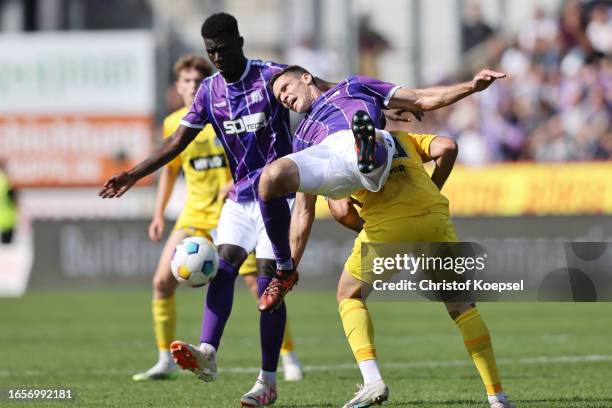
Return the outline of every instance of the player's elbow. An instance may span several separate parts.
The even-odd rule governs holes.
[[[328,205],[330,213],[335,220],[342,225],[350,229],[358,228],[353,224],[356,224],[356,217],[355,210],[352,203],[349,199],[335,200],[328,200]]]
[[[457,157],[459,150],[457,142],[455,140],[448,138],[444,138],[444,152],[443,154],[448,157],[452,157],[453,159]]]
[[[440,157],[449,158],[455,159],[458,154],[458,144],[452,139],[445,137],[439,136],[435,138],[430,147],[430,153],[433,159],[436,159]]]

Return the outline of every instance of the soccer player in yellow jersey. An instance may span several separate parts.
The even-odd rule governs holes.
[[[149,370],[134,375],[133,379],[137,381],[174,378],[179,367],[173,362],[169,347],[171,342],[175,340],[176,310],[174,293],[178,284],[170,270],[170,262],[173,251],[179,241],[189,236],[204,236],[212,240],[224,200],[232,185],[232,180],[223,148],[217,139],[212,126],[207,125],[184,151],[162,169],[159,181],[154,215],[148,230],[150,239],[157,242],[161,240],[165,226],[164,215],[165,209],[180,171],[184,172],[187,188],[187,195],[184,207],[162,251],[153,281],[153,301],[152,305],[155,336],[159,352],[158,362]],[[177,92],[182,97],[184,107],[167,116],[163,123],[163,138],[169,137],[178,128],[180,121],[185,115],[202,80],[211,73],[211,68],[203,58],[193,55],[186,55],[177,61],[174,68]],[[286,381],[302,379],[302,370],[293,350],[293,344],[287,324],[281,352]],[[240,270],[250,291],[257,299],[257,269],[254,254],[250,254]]]
[[[434,135],[422,135],[403,132],[391,132],[395,140],[396,150],[388,180],[378,193],[360,190],[351,198],[339,200],[329,200],[329,207],[334,218],[347,227],[359,232],[352,252],[345,264],[338,286],[337,299],[341,318],[345,333],[363,376],[364,385],[344,407],[365,407],[381,403],[388,398],[389,391],[382,378],[377,364],[373,325],[365,301],[372,288],[366,277],[370,271],[361,270],[361,242],[457,242],[455,230],[450,219],[448,201],[440,192],[453,167],[457,152],[457,144],[450,139]],[[475,365],[485,386],[491,408],[510,408],[515,406],[506,400],[497,368],[489,332],[474,303],[444,302],[450,316],[454,320],[463,338],[465,346]],[[435,169],[430,177],[424,168],[423,162],[435,161]],[[359,213],[356,209],[355,204],[362,207]]]

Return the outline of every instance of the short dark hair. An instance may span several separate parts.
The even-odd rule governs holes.
[[[203,58],[197,55],[193,54],[188,54],[179,58],[176,62],[174,66],[174,73],[177,80],[181,71],[185,69],[189,69],[193,68],[206,77],[212,73],[212,69],[208,62]]]
[[[312,75],[309,71],[302,67],[298,65],[292,65],[285,68],[281,71],[273,75],[270,80],[268,85],[270,89],[272,89],[274,84],[282,75],[290,73],[301,75],[305,74],[309,74]]]
[[[201,37],[210,39],[219,37],[226,34],[239,36],[238,25],[236,18],[229,14],[221,12],[222,13],[217,13],[210,16],[205,20],[201,28]]]

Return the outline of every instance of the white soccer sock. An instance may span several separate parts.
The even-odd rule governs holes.
[[[298,365],[300,364],[296,354],[292,351],[281,355],[282,360],[284,365],[285,364],[291,364]]]
[[[171,365],[175,364],[174,363],[170,350],[161,350],[160,348],[159,353],[158,360],[158,364],[161,364],[165,366]]]
[[[505,402],[506,400],[506,396],[504,392],[500,392],[493,395],[488,395],[488,399],[489,403],[501,402]]]
[[[360,369],[364,380],[364,384],[372,383],[382,379],[381,372],[380,374],[379,368],[375,359],[371,359],[369,360],[365,360],[358,363]]]
[[[276,372],[266,371],[260,370],[260,372],[258,378],[263,379],[266,383],[271,384],[275,384],[276,382]]]
[[[201,343],[199,347],[199,350],[204,353],[211,353],[216,354],[216,350],[215,347],[207,343]]]

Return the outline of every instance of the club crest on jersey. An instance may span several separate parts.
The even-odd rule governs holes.
[[[223,124],[226,134],[237,134],[245,132],[254,132],[262,128],[266,125],[266,118],[264,112],[256,113],[244,116],[235,120],[224,121]]]
[[[250,97],[252,105],[253,104],[257,103],[263,100],[263,95],[261,89],[258,89],[254,91],[249,95]]]
[[[206,171],[206,170],[219,168],[227,166],[225,156],[221,154],[217,155],[206,156],[194,158],[190,160],[190,164],[193,169],[197,171]]]

